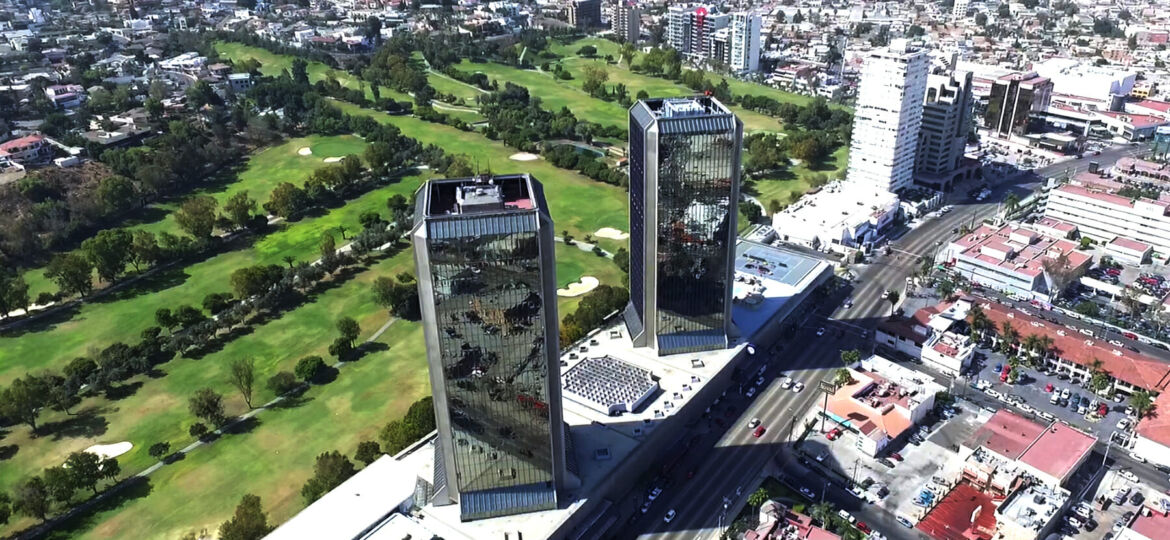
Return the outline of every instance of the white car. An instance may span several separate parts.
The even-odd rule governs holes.
[[[823,336],[825,332],[825,328],[823,327],[819,327],[816,333],[816,334],[819,338],[819,336]]]
[[[760,425],[760,420],[757,418],[753,418],[748,422],[748,427],[749,429],[753,429],[759,425]]]
[[[783,389],[787,389],[791,387],[792,386],[794,381],[791,377],[785,377],[781,383],[780,387]]]
[[[666,523],[670,523],[675,517],[677,515],[675,510],[671,509],[665,514],[664,518],[664,522]]]
[[[654,487],[649,493],[647,497],[648,501],[654,501],[663,491],[661,487]]]
[[[1070,395],[1070,390],[1067,388],[1065,388],[1061,390],[1060,395],[1062,399],[1069,399],[1071,394]]]
[[[838,516],[844,520],[852,524],[856,522],[856,518],[855,518],[843,509],[838,511]]]
[[[746,397],[751,398],[756,394],[756,388],[754,387],[750,387],[745,394]]]
[[[1139,481],[1136,475],[1132,471],[1128,470],[1123,470],[1118,474],[1122,477],[1135,483]]]
[[[798,393],[802,391],[805,387],[804,383],[798,382],[797,382],[792,386],[792,391]]]
[[[1144,457],[1133,452],[1130,452],[1130,457],[1135,461],[1143,464],[1147,463],[1147,461]]]
[[[989,389],[985,392],[990,396],[997,399],[1001,397],[1001,395],[998,391],[991,389]]]
[[[1117,423],[1117,428],[1121,430],[1127,430],[1130,425],[1130,418],[1123,418]]]
[[[801,486],[799,490],[802,495],[810,499],[815,499],[816,497],[815,493],[807,487]]]
[[[1109,340],[1109,344],[1120,347],[1124,344],[1118,340]]]

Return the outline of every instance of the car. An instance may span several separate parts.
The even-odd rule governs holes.
[[[663,517],[665,523],[670,523],[676,516],[677,515],[675,509],[671,509],[664,515],[664,519]]]
[[[1135,513],[1132,511],[1127,511],[1120,517],[1118,521],[1122,523],[1127,523],[1133,519]]]
[[[921,444],[924,440],[916,434],[910,436],[908,440],[911,444],[916,446]]]
[[[1084,523],[1076,516],[1067,516],[1065,519],[1066,522],[1073,527],[1078,529],[1082,528]]]
[[[831,441],[838,439],[842,433],[839,428],[834,428],[826,434],[826,438]]]
[[[888,455],[892,458],[898,461],[904,461],[903,457],[900,453],[896,452],[892,452]]]
[[[811,490],[806,487],[801,486],[799,489],[800,494],[810,499],[815,499],[816,497],[815,493]]]
[[[849,494],[859,499],[865,499],[865,493],[860,487],[855,485],[847,490]]]
[[[641,506],[640,511],[642,514],[646,514],[651,506],[651,502],[647,501]]]
[[[1131,496],[1130,503],[1136,506],[1140,506],[1144,501],[1144,497],[1140,490],[1136,490]]]
[[[852,524],[856,522],[855,518],[847,512],[844,509],[839,510],[837,515],[842,519]]]
[[[754,387],[750,387],[745,394],[746,397],[751,398],[756,394],[756,388]]]
[[[874,531],[863,521],[855,523],[856,528],[864,533],[869,534]]]
[[[1135,409],[1131,406],[1127,406],[1125,410],[1125,414],[1128,416],[1133,416],[1135,413]]]
[[[662,487],[655,487],[649,492],[647,497],[648,501],[653,501],[660,496],[663,491]]]
[[[819,327],[816,333],[817,337],[822,336],[825,334],[825,328],[823,327]]]
[[[785,377],[780,384],[780,388],[783,389],[789,389],[792,385],[794,381],[791,377]]]
[[[844,300],[843,304],[845,308],[851,308],[853,305],[853,301],[852,297],[849,297]]]
[[[895,517],[897,522],[905,527],[910,528],[914,528],[914,523],[908,519],[900,515]]]
[[[1132,471],[1128,470],[1123,470],[1118,474],[1129,481],[1134,482],[1138,482],[1138,478]]]
[[[765,381],[765,378],[761,376],[756,380],[755,384],[756,386],[760,386],[764,385]]]
[[[1122,341],[1116,340],[1109,340],[1110,344],[1118,347],[1122,347],[1123,345]]]
[[[749,429],[753,429],[756,427],[760,425],[760,419],[758,418],[753,418],[749,421],[748,426]]]
[[[804,383],[798,382],[797,382],[793,385],[792,390],[793,392],[798,393],[802,391],[805,387]]]
[[[1070,398],[1070,390],[1067,388],[1065,388],[1061,390],[1060,395],[1061,393],[1061,398],[1066,399]]]
[[[766,431],[766,427],[761,425],[756,428],[753,432],[753,437],[758,438],[762,436]]]

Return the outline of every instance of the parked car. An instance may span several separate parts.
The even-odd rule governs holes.
[[[676,516],[677,515],[675,509],[671,509],[665,514],[664,518],[664,522],[666,523],[670,523]]]
[[[896,516],[897,522],[905,527],[910,528],[914,528],[914,523],[908,519],[900,515]]]
[[[895,467],[895,463],[890,460],[886,458],[879,458],[877,461],[883,465],[887,466],[887,467],[891,468]]]
[[[750,387],[745,394],[746,397],[750,398],[754,397],[754,396],[756,392],[756,388],[754,387]]]
[[[871,528],[864,522],[856,522],[856,528],[864,533],[868,534],[873,532]]]
[[[804,496],[810,499],[815,499],[816,497],[815,493],[807,487],[799,487],[799,492]]]
[[[888,455],[892,458],[898,461],[904,461],[903,457],[900,453],[896,452],[892,452]]]
[[[847,512],[842,509],[838,511],[838,516],[851,524],[855,523],[856,519],[851,515]]]
[[[758,386],[762,386],[765,382],[765,378],[761,376],[756,380],[755,385]]]

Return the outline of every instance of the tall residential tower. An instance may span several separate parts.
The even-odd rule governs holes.
[[[413,238],[423,324],[438,433],[434,504],[459,504],[462,521],[557,508],[557,491],[564,486],[566,457],[559,378],[557,306],[552,222],[540,183],[527,174],[428,181],[417,193]]]
[[[847,181],[894,193],[909,187],[913,184],[914,161],[922,115],[930,58],[926,52],[911,47],[905,39],[893,40],[888,48],[873,51],[865,58],[861,75],[851,141]]]
[[[635,346],[652,348],[662,355],[726,348],[733,328],[730,313],[738,195],[743,124],[722,103],[710,97],[639,100],[630,110],[629,134],[630,176],[630,303],[626,312],[626,323]]]

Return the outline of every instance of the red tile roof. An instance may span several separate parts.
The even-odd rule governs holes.
[[[1144,515],[1144,512],[1140,513],[1138,517],[1131,526],[1134,531],[1147,538],[1154,539],[1161,539],[1170,538],[1170,515],[1158,512],[1151,511],[1149,515]]]
[[[951,245],[960,248],[958,252],[959,257],[977,260],[986,265],[999,267],[1003,271],[1033,278],[1044,273],[1043,263],[1058,252],[1068,253],[1069,265],[1075,268],[1089,263],[1091,259],[1089,255],[1076,251],[1077,244],[1066,239],[1049,237],[1032,230],[1009,224],[997,227],[984,224],[974,231],[954,241]],[[993,250],[996,254],[984,253],[984,249]]]
[[[960,483],[933,509],[918,523],[917,528],[937,540],[952,540],[991,539],[996,527],[995,509],[1002,499],[994,499],[965,483]]]
[[[1118,246],[1122,248],[1144,253],[1147,250],[1152,249],[1150,245],[1134,240],[1119,236],[1113,239],[1109,244]]]
[[[1155,392],[1163,392],[1170,384],[1170,365],[1153,357],[1123,348],[1117,348],[1103,340],[1088,337],[1075,330],[1050,322],[1041,320],[1004,305],[979,299],[981,308],[998,331],[1003,322],[1009,322],[1023,335],[1033,334],[1046,335],[1054,341],[1053,349],[1056,355],[1065,360],[1083,366],[1090,366],[1095,358],[1103,363],[1103,369],[1116,378],[1129,384]]]
[[[1092,199],[1109,204],[1129,208],[1134,207],[1133,202],[1130,198],[1105,192],[1094,190],[1080,186],[1065,184],[1053,190]]]
[[[1130,105],[1141,107],[1166,113],[1166,112],[1170,112],[1170,102],[1145,99],[1132,104]]]
[[[0,151],[5,151],[23,148],[33,144],[38,144],[42,142],[44,138],[40,135],[30,135],[11,140],[0,144]]]
[[[1166,446],[1170,446],[1170,392],[1161,394],[1155,399],[1153,410],[1139,421],[1136,427],[1136,433],[1140,436]]]
[[[1116,119],[1124,123],[1132,125],[1136,129],[1140,129],[1159,126],[1167,124],[1167,119],[1160,117],[1151,115],[1123,113],[1110,111],[1098,111],[1099,114]]]

